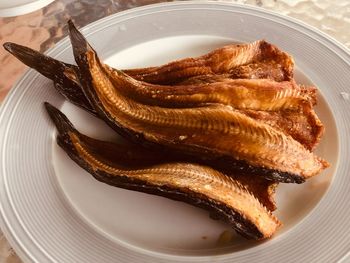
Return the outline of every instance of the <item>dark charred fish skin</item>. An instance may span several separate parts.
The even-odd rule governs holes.
[[[26,65],[34,69],[40,73],[44,76],[54,81],[54,86],[59,93],[64,96],[67,100],[89,112],[96,116],[96,113],[84,94],[81,89],[80,83],[75,82],[79,80],[76,78],[78,67],[74,65],[68,64],[54,59],[41,53],[27,47],[13,43],[8,42],[3,45],[5,49]]]
[[[71,159],[101,182],[118,187],[166,197],[170,199],[184,202],[206,210],[217,218],[229,224],[241,235],[249,239],[262,239],[270,237],[280,225],[281,223],[246,190],[243,186],[231,179],[208,168],[196,165],[191,165],[190,168],[195,169],[199,169],[195,178],[189,172],[190,179],[188,183],[197,184],[197,189],[204,189],[210,185],[222,187],[223,191],[216,191],[223,199],[215,199],[215,195],[211,197],[206,195],[205,191],[194,191],[189,184],[188,186],[181,184],[172,184],[171,172],[171,168],[175,166],[174,173],[178,173],[179,178],[186,177],[186,172],[188,172],[188,164],[176,163],[165,168],[161,165],[155,166],[155,171],[164,171],[163,177],[170,176],[170,181],[162,185],[154,184],[146,178],[150,178],[146,167],[140,168],[141,173],[146,173],[145,177],[138,175],[133,178],[133,174],[136,170],[132,168],[125,169],[125,174],[118,172],[118,174],[109,173],[107,169],[108,165],[112,165],[114,161],[106,162],[107,157],[105,152],[103,158],[93,149],[102,145],[94,145],[98,140],[86,141],[87,137],[78,132],[64,115],[51,105],[45,102],[45,106],[50,117],[58,129],[57,142],[64,150],[69,155]],[[79,152],[77,145],[83,147],[98,159],[96,166],[95,166]],[[232,207],[229,197],[227,203],[221,201],[225,200],[226,191],[232,189],[232,195],[243,199],[237,203],[237,207]],[[259,209],[259,219],[256,219],[256,210]],[[248,204],[255,206],[252,209]],[[117,169],[122,169],[116,165]],[[220,179],[215,179],[218,175]],[[193,180],[198,177],[198,181]],[[152,171],[153,167],[148,170]],[[247,202],[246,206],[243,205]]]

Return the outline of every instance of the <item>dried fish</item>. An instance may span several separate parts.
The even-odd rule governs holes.
[[[85,94],[93,105],[98,114],[108,124],[123,136],[147,146],[161,146],[198,157],[208,159],[222,157],[230,159],[233,168],[239,170],[243,169],[250,173],[256,172],[260,175],[284,182],[300,182],[321,172],[324,168],[328,167],[328,163],[315,155],[291,137],[268,125],[257,121],[235,110],[224,105],[210,105],[206,107],[174,108],[165,108],[142,104],[131,99],[113,85],[113,79],[86,40],[70,22],[70,34],[74,55],[80,71],[80,81],[83,86]],[[183,135],[187,139],[181,139]]]
[[[59,92],[66,98],[74,104],[84,109],[97,116],[97,113],[85,96],[78,78],[79,69],[73,65],[61,62],[40,53],[27,47],[12,43],[5,43],[5,48],[24,63],[54,81],[54,85]],[[324,130],[323,126],[313,109],[308,108],[301,111],[286,110],[272,111],[259,111],[242,109],[241,112],[257,120],[267,123],[273,127],[281,130],[286,134],[290,135],[310,150],[314,149],[318,142],[319,142]],[[193,85],[231,81],[233,80],[229,78],[226,73],[221,75],[207,75],[192,77],[180,83],[182,85]],[[310,98],[312,98],[312,103],[316,102],[314,90],[316,89],[310,87]],[[292,86],[295,84],[288,84],[287,85]],[[280,84],[272,83],[277,86]],[[153,95],[158,96],[158,94],[151,94]],[[272,67],[269,71],[273,71]]]
[[[98,180],[109,185],[166,197],[175,200],[182,201],[207,210],[214,217],[228,223],[240,234],[247,238],[254,239],[263,239],[272,236],[281,224],[277,218],[269,211],[243,186],[237,181],[211,168],[202,165],[180,162],[158,164],[138,165],[138,167],[126,167],[125,162],[118,159],[128,159],[129,157],[122,157],[124,149],[119,149],[120,145],[113,144],[92,139],[79,133],[64,115],[50,104],[45,103],[48,113],[58,129],[57,142],[75,162],[90,173]],[[113,151],[113,155],[108,154]]]
[[[246,78],[251,79],[262,78],[271,79],[277,81],[282,81],[291,80],[293,77],[294,62],[291,56],[280,50],[275,46],[263,40],[259,40],[248,44],[239,44],[229,45],[215,50],[202,56],[194,58],[187,58],[174,61],[162,66],[137,69],[124,70],[125,73],[138,80],[156,84],[173,84],[191,77],[202,75],[215,74],[227,74],[227,76],[234,78]]]

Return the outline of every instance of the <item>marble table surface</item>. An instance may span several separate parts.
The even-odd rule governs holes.
[[[155,0],[99,0],[97,6],[95,0],[56,0],[49,5],[37,11],[28,14],[15,17],[0,18],[0,44],[9,41],[22,44],[43,52],[53,46],[61,39],[67,35],[66,21],[71,17],[79,27],[81,27],[101,18],[117,12],[139,6],[167,1]],[[330,35],[349,48],[350,48],[350,0],[339,0],[335,1],[329,0],[227,0],[224,2],[230,2],[257,6],[299,19],[304,22],[317,28]],[[0,104],[13,85],[21,76],[27,68],[10,55],[1,47],[0,50]],[[8,263],[21,262],[5,238],[0,232],[0,263]]]

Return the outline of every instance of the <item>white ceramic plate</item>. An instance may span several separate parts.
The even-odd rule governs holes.
[[[0,3],[0,17],[5,17],[16,16],[26,14],[37,10],[49,4],[55,0],[1,0]]]
[[[17,84],[2,106],[0,118],[0,141],[1,159],[0,194],[1,228],[20,256],[30,262],[280,262],[337,262],[350,251],[350,211],[348,203],[350,188],[348,174],[350,101],[346,99],[350,80],[349,68],[350,54],[341,45],[320,32],[296,21],[252,7],[217,3],[180,2],[143,7],[114,15],[96,22],[84,28],[83,32],[102,58],[110,65],[121,68],[138,67],[159,64],[178,58],[202,54],[216,47],[233,42],[248,42],[263,38],[293,55],[297,64],[296,78],[299,83],[312,83],[320,88],[320,96],[317,111],[327,130],[316,153],[330,161],[333,167],[302,185],[281,185],[277,192],[278,216],[284,223],[283,228],[270,240],[262,242],[246,241],[238,236],[226,225],[218,221],[211,220],[206,212],[188,205],[163,198],[115,188],[98,182],[72,162],[55,143],[55,130],[46,113],[42,103],[47,100],[61,109],[81,131],[96,138],[110,140],[119,139],[106,125],[65,101],[54,90],[51,82],[32,70],[28,71]],[[66,38],[47,54],[67,62],[74,62],[69,42]],[[217,241],[223,232],[233,235],[231,241],[224,243]]]

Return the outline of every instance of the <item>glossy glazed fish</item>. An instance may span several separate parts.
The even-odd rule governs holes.
[[[61,62],[49,57],[29,48],[12,43],[5,43],[5,48],[29,67],[33,68],[45,76],[53,80],[56,88],[61,94],[74,104],[79,106],[96,116],[96,112],[91,104],[86,98],[83,92],[77,76],[79,69],[75,66]],[[247,110],[241,110],[241,112],[257,120],[266,122],[271,126],[278,129],[291,136],[302,144],[308,149],[313,150],[320,140],[324,129],[322,124],[313,110],[309,108],[300,112],[285,110],[274,112]],[[226,73],[222,75],[205,75],[190,78],[179,84],[184,85],[202,84],[227,81],[230,81]],[[314,88],[309,89],[314,91]]]
[[[132,78],[121,71],[115,70],[111,70],[107,65],[103,65],[105,71],[109,76],[110,80],[113,84],[120,92],[136,101],[149,105],[153,105],[165,107],[174,107],[178,108],[196,106],[207,103],[217,103],[230,106],[236,109],[264,110],[268,111],[289,110],[295,110],[310,109],[316,102],[316,88],[300,86],[293,81],[288,81],[278,82],[266,79],[223,79],[219,82],[181,85],[157,85],[138,81]]]
[[[70,21],[69,26],[74,55],[80,71],[79,77],[85,94],[93,105],[97,113],[109,125],[123,136],[149,147],[163,147],[201,158],[210,159],[222,157],[228,159],[233,169],[244,170],[248,173],[253,173],[284,182],[300,182],[319,173],[328,166],[327,162],[316,156],[293,138],[266,124],[257,121],[235,110],[224,105],[215,104],[204,107],[180,108],[167,108],[142,104],[131,99],[113,86],[113,79],[109,72],[99,60],[96,53]]]
[[[182,201],[207,210],[211,213],[214,218],[220,219],[228,223],[240,234],[247,238],[256,239],[263,239],[272,236],[281,224],[248,190],[237,181],[209,167],[195,164],[180,162],[154,164],[152,158],[142,156],[143,163],[135,166],[135,161],[132,167],[125,165],[128,158],[129,166],[133,160],[138,159],[138,153],[129,150],[129,157],[119,145],[92,139],[79,133],[64,115],[51,105],[46,103],[46,108],[58,131],[57,142],[75,162],[91,174],[98,180],[107,184],[118,187],[166,197],[175,200]]]
[[[205,104],[216,103],[233,107],[238,112],[249,116],[257,120],[261,120],[291,136],[302,144],[308,149],[312,150],[319,141],[323,133],[324,127],[312,108],[312,105],[316,104],[316,87],[311,87],[299,86],[293,81],[288,81],[278,82],[266,79],[222,79],[218,82],[213,82],[170,86],[158,85],[137,81],[117,70],[113,71],[108,68],[108,66],[102,65],[107,68],[106,72],[111,82],[123,95],[136,101],[144,104],[169,108],[185,108],[199,106],[204,106]]]

